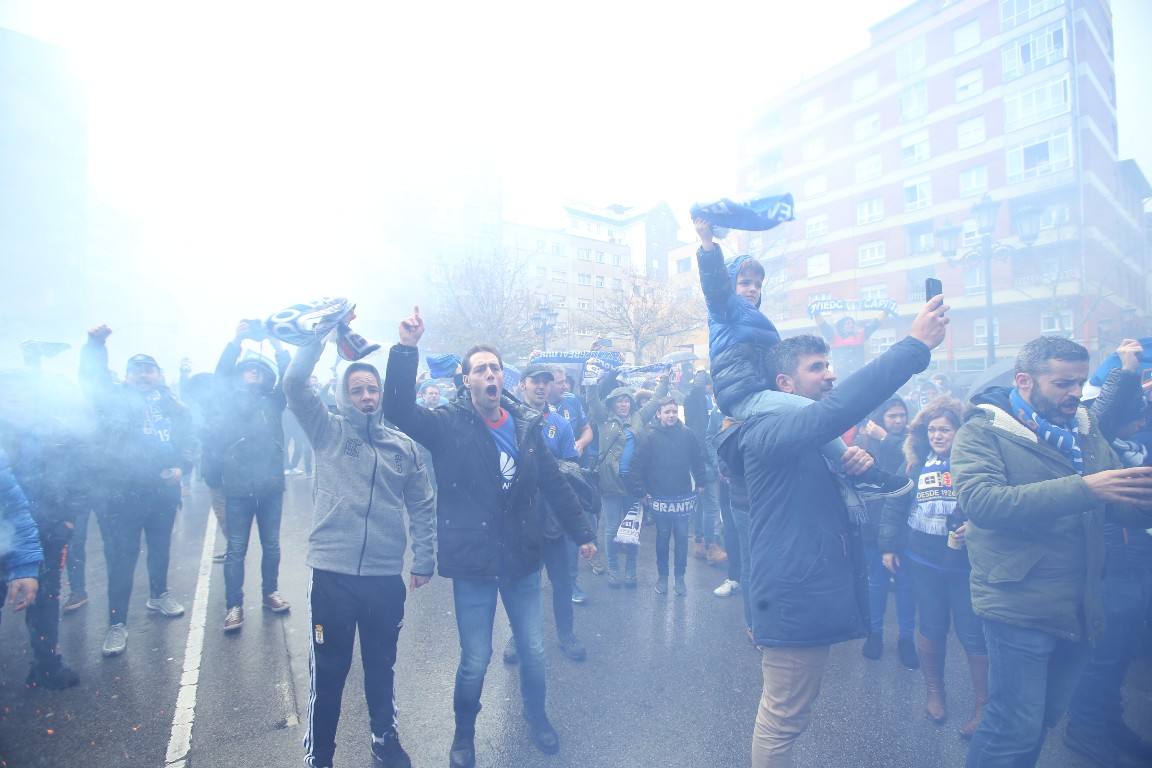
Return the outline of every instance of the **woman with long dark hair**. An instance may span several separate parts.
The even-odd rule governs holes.
[[[988,659],[981,621],[972,610],[969,580],[970,565],[963,538],[967,525],[953,486],[950,463],[953,441],[962,421],[962,403],[944,396],[928,403],[912,422],[904,449],[908,475],[916,480],[916,491],[905,499],[893,499],[883,510],[879,540],[885,566],[894,573],[903,568],[911,569],[919,618],[917,647],[927,690],[926,717],[939,724],[946,719],[944,680],[945,650],[950,623],[967,654],[975,696],[975,712],[961,727],[961,735],[969,739],[978,726],[988,691]]]

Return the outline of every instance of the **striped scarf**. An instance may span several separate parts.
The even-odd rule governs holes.
[[[1070,428],[1057,426],[1044,419],[1025,401],[1015,387],[1010,392],[1010,400],[1015,418],[1037,434],[1036,435],[1069,459],[1078,474],[1084,474],[1084,465],[1082,453],[1078,443],[1078,429],[1074,422]]]

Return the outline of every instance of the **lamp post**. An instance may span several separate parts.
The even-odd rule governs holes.
[[[531,315],[530,319],[536,332],[542,338],[542,351],[547,351],[548,334],[555,328],[559,312],[542,301]]]
[[[996,363],[995,317],[991,270],[993,257],[1003,259],[1018,248],[993,240],[1000,203],[986,195],[971,209],[976,219],[980,239],[978,247],[960,253],[958,249],[961,228],[947,223],[936,231],[936,236],[940,239],[942,253],[950,263],[976,262],[980,265],[984,282],[986,337],[986,367],[990,368]],[[1030,248],[1037,239],[1041,223],[1042,209],[1029,204],[1017,206],[1014,212],[1014,227],[1017,235],[1026,248]]]

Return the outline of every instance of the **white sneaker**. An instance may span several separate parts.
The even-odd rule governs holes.
[[[727,578],[723,583],[713,590],[713,594],[718,597],[730,597],[736,592],[738,592],[740,588],[739,582]]]

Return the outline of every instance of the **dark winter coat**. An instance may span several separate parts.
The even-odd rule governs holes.
[[[383,395],[383,414],[401,430],[432,452],[437,480],[438,570],[443,577],[477,580],[515,580],[539,570],[542,562],[543,518],[539,497],[543,493],[571,539],[580,545],[596,539],[580,503],[542,440],[541,415],[507,398],[504,404],[515,424],[519,456],[514,479],[507,494],[501,486],[500,453],[487,427],[467,396],[434,410],[420,408],[412,399],[419,362],[418,348],[397,344],[390,351]]]
[[[659,424],[647,432],[634,459],[629,477],[632,490],[635,496],[648,495],[660,498],[683,496],[692,493],[695,487],[705,486],[709,479],[708,464],[705,447],[699,437],[678,420],[670,428]]]
[[[606,375],[588,401],[590,417],[598,430],[599,451],[595,467],[598,475],[600,492],[606,496],[631,496],[626,479],[631,470],[631,465],[646,425],[656,413],[658,401],[668,393],[668,383],[666,379],[662,380],[651,400],[642,408],[637,411],[631,390],[618,385],[618,370]],[[614,412],[613,401],[620,396],[626,396],[633,400],[633,409],[629,418],[621,418]]]
[[[281,384],[289,362],[287,352],[277,353],[278,379],[275,383],[268,381],[262,389],[255,389],[244,383],[237,367],[237,360],[241,352],[240,346],[234,342],[227,344],[214,373],[220,390],[219,408],[214,409],[207,430],[204,449],[205,464],[216,469],[225,496],[250,496],[284,492],[284,444],[283,415],[287,404]],[[266,370],[265,377],[274,376],[274,371]]]
[[[730,470],[742,466],[751,505],[751,575],[749,584],[755,642],[762,646],[821,646],[865,636],[868,627],[867,574],[859,528],[851,519],[838,486],[840,480],[830,470],[819,449],[859,421],[930,362],[930,350],[918,340],[907,337],[820,400],[804,408],[759,414],[747,420],[719,442],[720,456]]]

